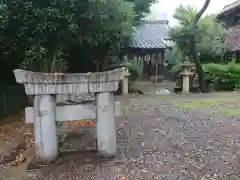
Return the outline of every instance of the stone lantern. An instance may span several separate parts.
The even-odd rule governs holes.
[[[193,72],[192,74],[191,69],[195,64],[192,63],[188,61],[184,61],[186,62],[182,62],[184,63],[180,65],[182,69],[182,72],[180,74],[182,77],[182,92],[185,93],[189,93],[190,85],[190,77],[193,76]]]

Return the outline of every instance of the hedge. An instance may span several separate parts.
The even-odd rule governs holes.
[[[206,75],[206,79],[213,83],[214,85],[214,89],[217,90],[233,90],[240,87],[240,64],[236,63],[222,64],[218,64],[211,63],[207,64],[204,64],[203,67],[204,71]]]

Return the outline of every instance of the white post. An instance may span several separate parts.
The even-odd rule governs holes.
[[[128,78],[124,77],[124,78],[121,82],[121,91],[122,95],[124,95],[128,94]]]
[[[116,141],[116,131],[114,109],[115,109],[114,96],[112,92],[102,92],[96,94],[97,108],[97,137],[98,151],[100,156],[105,157],[111,157],[115,156],[117,152]]]
[[[159,83],[158,82],[158,64],[156,63],[155,67],[156,66],[155,68],[156,72],[155,70],[156,75],[155,73],[156,77],[155,81],[156,79],[155,84]]]
[[[187,75],[183,75],[183,82],[182,86],[183,84],[182,89],[183,87],[182,91],[185,93],[189,93],[189,77],[191,76]]]
[[[35,138],[36,154],[38,159],[44,162],[49,163],[56,159],[58,152],[58,142],[56,126],[56,97],[53,95],[36,95],[34,99],[35,118],[36,118],[34,123],[35,129]]]
[[[121,81],[121,91],[122,95],[127,95],[128,93],[128,88],[129,90],[128,83],[128,78],[130,74],[129,73],[128,68],[125,69],[124,77]]]

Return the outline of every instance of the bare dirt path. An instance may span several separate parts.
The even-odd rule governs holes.
[[[173,102],[163,98],[149,97],[143,96],[140,98],[134,97],[132,101],[125,99],[123,102],[128,110],[127,116],[121,118],[116,120],[118,130],[117,134],[118,138],[118,155],[113,159],[106,160],[98,158],[96,151],[80,152],[73,154],[66,154],[60,158],[52,165],[42,167],[36,170],[26,172],[25,180],[35,179],[38,180],[42,179],[61,180],[108,180],[123,179],[128,180],[132,179],[137,180],[212,180],[240,180],[240,121],[234,118],[225,116],[218,114],[213,114],[200,110],[189,110],[176,108]],[[94,140],[94,130],[92,130],[93,136]],[[83,140],[87,139],[86,136]]]

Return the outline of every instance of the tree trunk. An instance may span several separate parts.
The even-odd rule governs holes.
[[[205,77],[203,69],[200,61],[197,54],[196,47],[196,42],[195,38],[196,34],[197,24],[199,21],[201,17],[206,10],[209,5],[211,0],[205,0],[205,2],[203,6],[199,11],[193,21],[192,26],[192,33],[190,37],[190,52],[192,56],[192,58],[196,65],[196,69],[198,74],[198,79],[201,92],[205,93],[206,92],[207,92]]]

